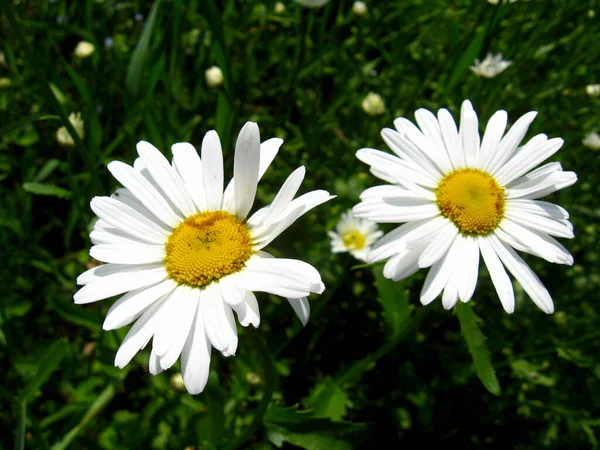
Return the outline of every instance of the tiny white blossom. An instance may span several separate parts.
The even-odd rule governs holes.
[[[94,53],[95,49],[95,47],[92,43],[85,41],[80,41],[77,45],[74,51],[74,55],[78,58],[82,59],[86,58],[90,56]]]
[[[583,145],[591,149],[592,150],[600,150],[600,135],[596,132],[592,132],[587,135],[582,141]]]
[[[474,66],[469,67],[477,76],[487,78],[492,78],[501,73],[512,64],[512,62],[503,60],[501,53],[495,55],[488,53],[485,59],[481,62],[479,59],[475,59]]]
[[[276,2],[274,9],[275,13],[280,14],[284,12],[285,12],[286,8],[284,4],[281,2]]]
[[[369,115],[374,116],[382,114],[385,110],[385,105],[384,101],[380,95],[371,91],[363,100],[361,104],[363,110]]]
[[[72,137],[65,126],[58,128],[56,135],[56,139],[59,145],[66,147],[73,147],[75,143]],[[75,129],[80,138],[84,138],[84,122],[81,118],[81,113],[71,113],[69,116],[69,120],[72,125]]]
[[[374,242],[382,236],[383,232],[380,230],[375,222],[365,219],[360,219],[353,216],[351,210],[349,210],[343,214],[336,227],[336,232],[332,231],[327,232],[331,240],[332,253],[348,252],[357,259],[362,261],[366,261],[366,256]]]
[[[207,83],[209,87],[213,88],[221,86],[223,83],[224,79],[222,71],[219,67],[213,66],[206,70],[205,74],[205,78]]]
[[[365,2],[361,1],[355,1],[352,7],[352,11],[355,15],[360,16],[364,16],[368,15],[368,10]]]
[[[587,94],[591,97],[595,97],[600,96],[600,84],[590,84],[592,85],[587,85],[585,89]]]

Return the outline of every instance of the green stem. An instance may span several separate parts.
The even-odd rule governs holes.
[[[240,448],[251,438],[262,423],[262,420],[270,402],[274,391],[275,383],[275,374],[273,362],[269,351],[265,343],[261,338],[255,328],[249,327],[247,330],[247,334],[254,348],[257,353],[263,368],[265,386],[263,396],[259,404],[250,426],[233,442],[225,447],[225,450],[232,450]]]

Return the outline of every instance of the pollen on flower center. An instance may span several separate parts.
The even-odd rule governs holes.
[[[247,226],[230,213],[223,211],[199,213],[189,217],[182,223],[174,229],[166,244],[166,269],[171,278],[179,283],[195,287],[202,287],[227,275],[240,271],[252,253],[251,239]]]
[[[347,232],[343,234],[342,239],[345,247],[349,249],[356,250],[360,250],[365,246],[366,240],[364,234],[356,230],[352,230]]]
[[[443,216],[451,220],[463,234],[485,235],[493,231],[499,224],[504,214],[504,205],[505,201],[503,190],[491,175],[483,171],[475,169],[459,169],[450,173],[443,178],[436,189],[437,204]]]

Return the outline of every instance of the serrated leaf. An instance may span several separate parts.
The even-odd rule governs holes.
[[[477,323],[480,319],[473,311],[470,304],[460,302],[454,307],[459,320],[462,332],[473,360],[477,375],[486,389],[491,393],[498,396],[501,392],[500,386],[493,366],[491,362],[489,351],[485,343],[485,337],[481,331]]]
[[[22,401],[27,402],[31,401],[40,387],[44,384],[55,370],[57,370],[62,360],[69,353],[69,346],[66,340],[58,340],[51,345],[39,365],[36,373],[32,380],[19,396]]]
[[[71,198],[72,192],[68,190],[55,185],[51,184],[36,182],[27,182],[23,184],[23,189],[31,194],[40,195],[53,196],[65,199]]]
[[[313,417],[318,418],[329,418],[335,421],[341,421],[346,414],[347,409],[351,404],[348,396],[344,390],[338,386],[331,377],[327,377],[315,385],[309,396],[305,401],[306,406],[311,408],[313,412]]]
[[[350,450],[354,448],[365,438],[369,428],[366,423],[335,422],[328,419],[314,418],[312,411],[298,411],[296,407],[271,406],[265,415],[263,421],[267,429],[267,436],[270,442],[280,449],[285,442],[310,450]]]
[[[378,292],[378,300],[382,306],[384,319],[386,323],[389,333],[393,335],[403,328],[405,323],[410,319],[412,309],[409,304],[408,294],[402,283],[385,278],[383,274],[383,266],[376,266],[372,268],[375,281],[375,286]]]

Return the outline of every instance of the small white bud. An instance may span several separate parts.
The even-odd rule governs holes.
[[[209,87],[214,88],[218,87],[222,85],[224,81],[222,70],[218,66],[213,66],[206,70],[205,74],[205,78],[207,83]]]

